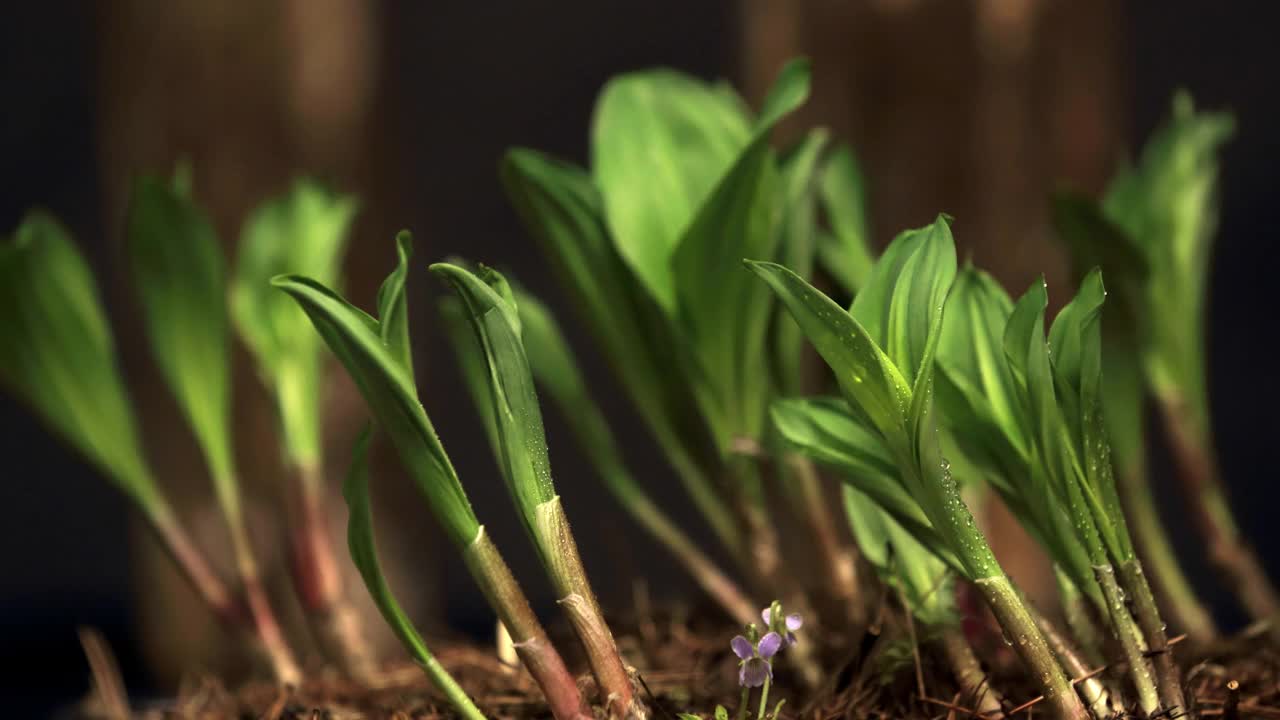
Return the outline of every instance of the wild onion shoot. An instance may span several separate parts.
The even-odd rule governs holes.
[[[463,306],[486,362],[492,427],[496,432],[498,457],[507,486],[557,595],[557,603],[564,609],[582,645],[611,715],[632,718],[647,718],[648,710],[635,695],[630,677],[588,579],[561,501],[553,483],[541,413],[533,378],[521,338],[522,325],[509,284],[498,272],[483,267],[478,275],[454,264],[436,263],[430,269],[453,287]]]
[[[360,677],[372,677],[376,667],[358,615],[344,594],[337,558],[326,522],[326,490],[322,445],[323,369],[322,346],[305,314],[290,300],[270,286],[271,277],[289,272],[304,274],[330,285],[337,285],[350,225],[357,207],[353,197],[336,195],[309,180],[299,180],[283,195],[264,202],[252,212],[242,228],[235,271],[230,284],[230,309],[237,333],[254,358],[260,380],[273,396],[279,425],[293,560],[291,567],[300,600],[316,625],[323,644],[337,654],[346,670]]]
[[[349,373],[364,398],[380,432],[390,440],[450,541],[457,547],[477,585],[511,635],[522,662],[540,686],[555,717],[565,720],[589,715],[577,685],[531,609],[525,595],[498,550],[477,519],[466,494],[427,414],[417,399],[410,349],[406,333],[408,313],[405,283],[410,253],[410,240],[406,232],[397,237],[398,265],[382,286],[377,298],[378,318],[371,317],[322,284],[294,274],[275,278],[272,284],[290,295],[307,314],[320,336]]]
[[[202,452],[214,486],[216,498],[228,528],[235,563],[251,617],[281,680],[296,682],[301,676],[268,598],[243,515],[231,430],[230,343],[225,262],[211,223],[192,201],[188,187],[145,176],[136,183],[128,218],[128,246],[135,279],[144,311],[145,327],[159,370],[182,410]]]

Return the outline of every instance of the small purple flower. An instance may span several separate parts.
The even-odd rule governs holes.
[[[786,631],[782,648],[783,649],[797,643],[795,631],[801,628],[803,624],[802,616],[798,613],[793,613],[784,617]],[[771,608],[765,608],[762,612],[762,619],[767,627],[772,627],[771,616]]]
[[[763,637],[755,648],[747,638],[741,635],[735,636],[731,642],[732,651],[741,659],[739,678],[740,685],[744,687],[759,687],[772,678],[771,659],[783,645],[783,639],[777,633],[771,632]]]

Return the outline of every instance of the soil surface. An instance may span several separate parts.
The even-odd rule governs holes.
[[[806,688],[785,657],[779,660],[769,706],[786,699],[778,719],[801,718],[827,719],[842,718],[949,720],[976,716],[948,674],[923,645],[913,644],[911,628],[886,622],[850,637],[829,636],[819,659],[824,678],[818,687]],[[415,665],[387,665],[379,687],[372,688],[351,682],[331,671],[317,671],[298,688],[281,688],[265,682],[230,690],[214,677],[190,678],[171,704],[134,712],[133,718],[205,720],[420,720],[457,717]],[[677,720],[676,713],[693,713],[710,719],[717,704],[725,705],[733,716],[738,704],[737,661],[727,646],[732,633],[728,623],[692,624],[678,618],[669,617],[630,624],[631,630],[618,636],[621,650],[635,668],[640,695],[648,702],[653,720]],[[1268,646],[1263,633],[1255,632],[1225,641],[1215,648],[1195,651],[1180,644],[1175,648],[1184,670],[1189,701],[1202,719],[1280,718],[1280,651]],[[550,717],[538,690],[524,670],[501,663],[493,646],[436,642],[437,655],[488,717],[517,719]],[[975,643],[981,656],[989,659],[992,683],[1004,693],[1008,718],[1045,717],[1013,654],[998,643]],[[121,715],[106,712],[100,698],[93,694],[82,704],[82,717],[121,720]],[[595,687],[585,672],[580,681],[587,698],[595,698]],[[572,667],[586,669],[580,657],[566,656]],[[566,637],[556,643],[567,653],[573,644]],[[751,717],[755,717],[758,693],[752,695]],[[976,636],[999,638],[999,633],[976,632]]]

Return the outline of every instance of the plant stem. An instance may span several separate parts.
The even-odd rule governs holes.
[[[1052,716],[1062,720],[1084,720],[1090,716],[1024,603],[1006,576],[1000,575],[976,579],[974,583],[991,609],[1007,636],[1011,638],[1015,651],[1023,661],[1038,685]]]
[[[1221,578],[1228,584],[1254,619],[1272,621],[1280,612],[1280,597],[1256,555],[1240,534],[1229,506],[1214,459],[1207,428],[1198,428],[1185,401],[1166,393],[1157,397],[1168,436],[1179,466],[1186,504],[1206,545],[1208,559]],[[1273,625],[1272,636],[1280,636],[1280,625]]]
[[[1129,666],[1129,674],[1134,686],[1139,706],[1145,716],[1151,716],[1160,710],[1160,699],[1155,680],[1153,669],[1147,655],[1148,648],[1144,639],[1127,607],[1124,594],[1117,581],[1114,569],[1109,563],[1094,566],[1094,573],[1101,589],[1110,618],[1112,631],[1120,643],[1123,655]]]
[[[736,720],[747,720],[749,713],[749,705],[750,687],[743,687],[741,694],[740,702]]]
[[[821,477],[810,460],[796,453],[783,458],[782,469],[788,476],[794,489],[790,488],[783,494],[795,502],[798,514],[807,521],[804,525],[812,534],[820,565],[830,574],[823,586],[829,589],[852,623],[860,623],[863,613],[858,598],[856,558],[851,545],[842,541]]]
[[[378,671],[372,651],[366,640],[360,616],[344,594],[337,560],[325,517],[323,483],[318,466],[295,467],[289,482],[292,498],[289,515],[292,526],[292,574],[295,587],[304,609],[314,622],[322,645],[327,651],[336,655],[342,668],[357,680],[370,681],[377,677]]]
[[[540,504],[535,509],[536,534],[541,540],[537,545],[544,554],[543,559],[559,597],[558,604],[565,610],[586,654],[593,673],[603,693],[611,716],[643,717],[648,713],[642,702],[635,697],[630,677],[589,583],[573,536],[558,496]]]
[[[1060,630],[1047,618],[1035,608],[1030,609],[1037,625],[1065,670],[1074,678],[1086,678],[1095,668],[1090,667],[1080,652]],[[1111,693],[1101,679],[1097,676],[1075,682],[1076,689],[1096,719],[1103,720],[1112,716],[1109,702]]]
[[[576,683],[559,654],[551,643],[509,568],[482,526],[473,542],[463,549],[463,557],[469,571],[489,603],[510,633],[521,661],[542,690],[554,717],[558,720],[591,720],[591,714],[584,703]]]
[[[755,621],[757,617],[756,607],[733,580],[723,573],[707,555],[674,523],[645,496],[633,496],[623,503],[640,525],[658,540],[685,568],[706,593],[721,605],[736,622],[744,625]]]
[[[1002,711],[1003,698],[991,685],[987,675],[958,624],[939,629],[935,644],[950,668],[966,701],[974,703],[976,712],[986,714],[994,714]]]
[[[246,627],[247,618],[243,605],[232,593],[221,577],[213,570],[206,557],[195,545],[178,520],[169,505],[162,500],[158,500],[146,507],[146,516],[165,549],[201,599],[219,621],[229,627]]]
[[[237,571],[241,581],[248,613],[263,649],[279,682],[288,685],[297,685],[301,680],[301,672],[284,637],[265,590],[242,516],[237,512],[226,516]]]
[[[1150,568],[1150,576],[1163,601],[1162,605],[1177,628],[1186,633],[1193,645],[1205,646],[1219,635],[1213,618],[1198,598],[1178,559],[1156,509],[1156,502],[1142,467],[1117,468],[1118,485],[1131,532],[1146,566]]]
[[[1163,708],[1173,718],[1186,711],[1186,707],[1179,671],[1174,660],[1168,640],[1164,623],[1160,616],[1150,587],[1146,580],[1141,563],[1137,559],[1119,564],[1118,570],[1120,583],[1131,596],[1134,615],[1146,639],[1156,673]]]
[[[766,714],[768,697],[771,684],[771,676],[767,676],[763,684],[757,716],[757,720],[764,720]]]
[[[1059,565],[1055,564],[1054,568],[1062,607],[1068,628],[1077,640],[1083,658],[1089,665],[1100,666],[1104,664],[1102,649],[1105,645],[1102,633],[1091,610],[1093,606],[1089,600]]]

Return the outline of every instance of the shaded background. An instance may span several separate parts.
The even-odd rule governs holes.
[[[123,211],[133,175],[168,172],[181,155],[194,162],[196,192],[232,252],[244,213],[299,172],[314,174],[363,200],[348,261],[350,296],[366,305],[393,258],[391,237],[402,226],[415,231],[418,250],[411,291],[421,395],[491,532],[544,611],[551,600],[494,469],[432,311],[441,289],[425,272],[425,263],[456,252],[510,269],[560,311],[638,475],[690,523],[680,491],[613,387],[502,194],[495,168],[505,147],[528,144],[585,164],[591,109],[597,89],[614,73],[656,65],[732,80],[754,104],[786,57],[802,53],[814,59],[814,96],[782,134],[820,123],[853,142],[868,172],[877,244],[943,210],[954,214],[960,251],[993,270],[1016,293],[1043,270],[1059,303],[1069,294],[1063,258],[1046,229],[1045,194],[1061,183],[1097,192],[1117,163],[1164,117],[1174,88],[1188,86],[1201,106],[1236,110],[1240,128],[1224,157],[1222,218],[1213,263],[1210,371],[1217,442],[1241,522],[1274,575],[1280,572],[1280,536],[1268,529],[1277,499],[1274,442],[1279,395],[1268,329],[1277,250],[1272,235],[1280,112],[1270,18],[1228,3],[989,0],[942,2],[938,0],[556,3],[551,10],[518,3],[362,3],[346,0],[215,3],[17,3],[0,11],[0,183],[0,233],[10,231],[28,206],[45,205],[68,223],[96,269],[155,466],[198,534],[215,544],[222,538],[194,446],[149,362],[120,254]],[[11,461],[1,473],[0,661],[3,695],[34,716],[85,691],[87,671],[73,629],[83,623],[104,629],[138,694],[170,691],[182,672],[232,663],[203,614],[138,527],[124,499],[5,396],[0,398],[0,453]],[[598,487],[552,413],[547,423],[559,483],[597,589],[610,609],[630,608],[638,576],[657,599],[692,597],[691,585]],[[379,514],[397,529],[383,538],[418,618],[436,631],[483,637],[493,620],[392,461],[378,462]],[[246,489],[264,519],[272,512],[275,451],[271,410],[241,354],[237,359],[236,423]],[[335,372],[329,394],[329,469],[339,473],[362,415],[354,391]],[[1035,585],[1038,562],[1005,520],[992,527],[998,551],[1024,585]],[[1228,628],[1241,618],[1207,573],[1193,538],[1178,532],[1187,567]],[[261,522],[260,545],[268,568],[280,558],[269,522]],[[1152,474],[1163,483],[1168,466],[1157,458]],[[1171,497],[1165,515],[1175,521],[1179,509]]]

